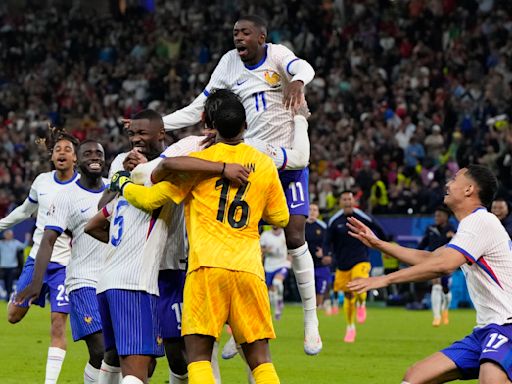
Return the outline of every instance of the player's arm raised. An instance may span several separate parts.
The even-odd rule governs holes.
[[[290,82],[283,92],[283,103],[286,109],[296,110],[304,100],[304,86],[314,79],[315,72],[312,66],[306,61],[297,57],[287,48],[283,46],[279,46],[280,54],[283,55],[282,64],[287,75],[291,76]]]
[[[359,293],[365,292],[369,290],[382,288],[392,284],[407,282],[424,281],[440,277],[453,272],[462,265],[467,262],[466,258],[461,252],[449,247],[442,247],[434,252],[434,256],[424,260],[423,262],[387,275],[362,279],[357,279],[347,284],[348,288]]]
[[[350,230],[349,234],[362,242],[367,246],[378,250],[386,254],[396,258],[402,262],[411,265],[415,265],[425,261],[425,259],[430,257],[433,253],[427,251],[403,247],[395,243],[391,243],[378,238],[371,229],[356,218],[350,217],[348,219],[349,223],[348,225]]]

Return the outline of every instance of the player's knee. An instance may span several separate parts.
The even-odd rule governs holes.
[[[183,375],[187,373],[187,362],[184,357],[183,355],[175,355],[177,356],[172,356],[168,357],[169,368],[170,368],[173,373],[179,375]]]
[[[295,249],[301,247],[304,243],[305,245],[305,240],[301,233],[293,232],[295,233],[288,233],[286,236],[286,240],[287,248],[290,249]]]
[[[51,336],[52,340],[65,340],[65,332],[66,334],[65,327],[65,318],[63,319],[57,318],[59,319],[52,319],[51,330]]]
[[[406,382],[412,384],[416,384],[418,379],[417,374],[419,373],[417,368],[416,365],[411,365],[407,370],[403,378],[403,382]]]
[[[118,367],[120,366],[120,362],[119,357],[116,350],[112,349],[108,351],[105,351],[103,359],[107,365],[111,366]]]

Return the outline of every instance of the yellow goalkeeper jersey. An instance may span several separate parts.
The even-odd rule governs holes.
[[[286,226],[290,217],[284,193],[274,164],[270,157],[243,143],[236,145],[218,144],[189,156],[211,161],[243,164],[251,170],[247,184],[238,188],[231,185],[228,180],[220,177],[207,177],[203,175],[181,175],[172,178],[173,182],[163,181],[151,187],[147,187],[131,184],[126,185],[123,192],[124,196],[132,205],[145,210],[153,210],[170,200],[178,204],[184,202],[185,206],[187,231],[190,245],[188,273],[202,267],[215,267],[238,271],[250,272],[264,278],[259,240],[258,225],[261,219],[278,226]]]

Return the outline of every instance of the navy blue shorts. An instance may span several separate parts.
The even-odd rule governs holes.
[[[490,361],[500,366],[506,373],[509,379],[512,380],[512,324],[501,325],[491,324],[485,327],[476,329],[470,335],[446,348],[441,351],[457,365],[464,379],[478,379],[479,373],[480,365],[486,361]]]
[[[271,287],[272,286],[272,282],[274,278],[277,274],[279,274],[283,275],[284,279],[282,280],[286,279],[286,278],[288,274],[288,268],[284,267],[280,268],[279,268],[271,272],[265,272],[265,279],[267,287]]]
[[[163,340],[160,334],[160,327],[157,306],[158,297],[143,291],[137,291],[118,289],[111,289],[97,295],[106,351],[116,348],[119,356],[140,355],[147,355],[159,357],[164,355]]]
[[[309,168],[305,168],[301,170],[287,170],[279,172],[279,175],[283,189],[285,193],[290,215],[302,215],[307,217],[309,214]]]
[[[315,275],[315,289],[317,295],[323,295],[328,289],[331,282],[331,274],[330,267],[326,266],[321,267],[315,267],[314,273]]]
[[[89,335],[102,331],[101,317],[99,312],[98,301],[95,288],[89,287],[86,287],[74,290],[69,293],[69,297],[71,306],[70,317],[70,323],[72,332],[73,340],[77,341],[82,339]]]
[[[39,297],[31,303],[34,305],[38,305],[41,307],[45,307],[46,297],[48,294],[50,300],[51,312],[70,313],[70,305],[68,297],[65,291],[66,267],[58,263],[50,262],[44,277],[43,284]],[[28,257],[26,261],[21,274],[18,280],[15,293],[13,297],[27,287],[32,281],[35,265],[35,261],[32,257]],[[30,306],[27,300],[17,306],[26,308]]]
[[[185,284],[186,271],[176,270],[163,270],[159,272],[158,281],[159,290],[158,305],[158,312],[161,329],[161,335],[163,339],[181,337],[181,328],[184,284]]]

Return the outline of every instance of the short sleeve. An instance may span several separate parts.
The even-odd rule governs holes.
[[[276,60],[277,64],[282,70],[282,71],[287,77],[291,78],[294,74],[292,70],[293,63],[300,60],[290,49],[283,45],[274,45],[273,50],[274,60]]]
[[[470,217],[461,222],[457,231],[457,232],[447,246],[456,250],[463,254],[469,261],[474,263],[482,256],[489,247],[492,240],[492,236],[483,236],[486,227],[490,229],[491,225],[485,223],[484,217]]]
[[[44,230],[50,229],[60,233],[64,232],[69,226],[69,217],[72,208],[69,200],[70,193],[59,193],[56,197],[52,203],[48,212],[48,216]],[[72,230],[71,228],[68,229]]]
[[[203,90],[204,95],[208,97],[210,93],[214,90],[219,89],[223,89],[228,88],[228,84],[227,84],[226,80],[229,76],[228,69],[229,57],[232,52],[230,51],[223,55],[219,62],[215,68],[206,87],[204,91]]]
[[[38,189],[41,179],[41,175],[39,175],[34,181],[31,186],[29,193],[28,198],[29,201],[34,204],[38,204]]]

